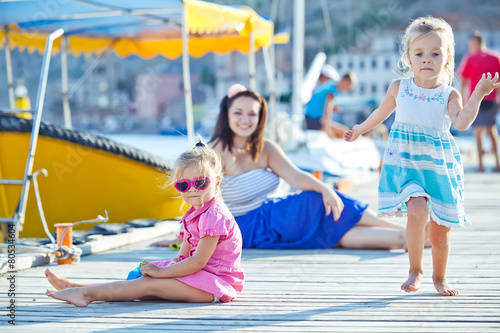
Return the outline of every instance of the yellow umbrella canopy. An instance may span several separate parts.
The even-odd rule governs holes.
[[[76,56],[83,55],[100,54],[110,47],[120,58],[135,55],[146,59],[158,56],[174,59],[182,55],[181,21],[182,17],[182,0],[123,0],[119,2],[111,0],[67,0],[63,2],[53,2],[49,9],[46,2],[21,0],[0,3],[0,25],[4,27],[0,32],[0,47],[3,46],[7,33],[10,48],[42,53],[44,49],[47,34],[59,28],[64,29],[68,42],[67,51]],[[249,35],[253,31],[255,50],[270,46],[273,36],[273,24],[248,7],[236,7],[224,6],[197,0],[184,0],[187,16],[189,39],[189,54],[194,57],[199,57],[209,52],[224,53],[232,51],[250,52]],[[61,43],[60,39],[54,43],[53,52],[60,52]]]

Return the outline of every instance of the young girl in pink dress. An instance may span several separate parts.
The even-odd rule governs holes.
[[[222,178],[222,167],[219,155],[210,148],[199,142],[196,147],[184,153],[177,159],[173,176],[175,180],[174,186],[180,193],[183,200],[191,206],[181,221],[183,227],[181,233],[183,240],[178,256],[171,260],[154,262],[149,263],[145,261],[128,275],[127,280],[101,284],[87,285],[78,284],[56,275],[48,269],[45,273],[49,281],[57,290],[47,290],[47,296],[83,307],[94,301],[132,301],[136,299],[151,298],[185,302],[230,302],[243,288],[244,274],[241,268],[241,259],[242,239],[240,231],[233,217],[221,199],[219,186]]]

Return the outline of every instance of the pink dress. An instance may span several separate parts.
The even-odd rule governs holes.
[[[189,275],[175,278],[180,281],[195,288],[211,293],[219,298],[220,302],[229,302],[243,289],[244,275],[241,266],[242,237],[240,230],[233,217],[224,203],[218,202],[214,198],[198,209],[190,208],[186,213],[180,222],[183,226],[181,233],[183,240],[191,245],[189,256],[193,255],[201,238],[208,236],[220,236],[218,243],[213,254],[204,268],[197,272]],[[158,266],[163,267],[175,264],[172,260],[166,261],[157,261],[152,263]],[[180,257],[181,261],[186,257]]]

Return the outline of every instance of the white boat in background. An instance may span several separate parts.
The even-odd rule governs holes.
[[[353,142],[347,142],[343,139],[330,139],[324,131],[312,130],[307,130],[305,134],[306,138],[306,145],[294,151],[287,152],[287,156],[301,169],[307,171],[321,171],[325,175],[338,178],[355,179],[359,180],[363,177],[371,179],[374,174],[378,174],[378,170],[381,162],[381,155],[374,140],[370,138],[362,137]]]

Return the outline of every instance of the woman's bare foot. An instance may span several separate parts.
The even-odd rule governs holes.
[[[82,288],[68,288],[70,289],[65,289],[57,291],[53,290],[46,290],[46,295],[52,298],[60,300],[65,301],[78,307],[87,307],[91,300],[86,297],[84,293]]]
[[[48,268],[45,271],[45,275],[52,286],[58,290],[62,290],[68,288],[80,287],[83,285],[75,283],[74,283],[67,279],[63,277],[61,277],[55,274]]]
[[[458,290],[454,289],[451,285],[449,285],[446,278],[442,279],[433,279],[434,281],[434,285],[439,294],[443,296],[454,296],[459,294]]]
[[[418,272],[413,272],[415,273],[410,273],[409,278],[401,285],[401,289],[404,291],[410,293],[408,292],[416,291],[418,290],[421,283],[422,282],[423,274]]]

